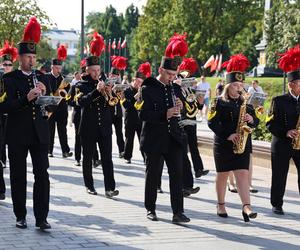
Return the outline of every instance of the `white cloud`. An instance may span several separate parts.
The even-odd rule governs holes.
[[[37,0],[38,4],[48,15],[51,19],[52,22],[56,24],[59,29],[72,29],[79,30],[81,23],[81,0]],[[146,4],[147,0],[94,0],[84,0],[85,10],[85,16],[90,12],[95,11],[99,11],[104,12],[106,7],[112,5],[116,9],[118,13],[124,13],[127,7],[132,3],[139,8],[141,13],[141,7]]]

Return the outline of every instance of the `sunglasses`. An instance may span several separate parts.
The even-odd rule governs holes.
[[[3,66],[7,67],[10,66],[10,67],[14,65],[12,64],[8,64],[4,63]]]

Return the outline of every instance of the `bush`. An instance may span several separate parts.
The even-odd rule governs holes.
[[[270,142],[272,138],[272,137],[271,133],[267,129],[265,121],[263,120],[262,122],[261,120],[258,126],[252,133],[252,139],[255,140],[268,141]]]

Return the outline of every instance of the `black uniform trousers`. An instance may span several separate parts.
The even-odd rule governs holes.
[[[158,179],[160,167],[161,157],[163,157],[165,161],[168,168],[170,190],[171,206],[174,214],[181,213],[183,212],[183,204],[182,181],[182,160],[183,150],[182,146],[178,144],[170,137],[169,147],[168,153],[152,153],[146,152],[146,166],[145,201],[145,208],[149,211],[155,211],[156,207],[157,191],[158,183]]]
[[[4,167],[0,166],[0,193],[4,194],[6,192],[6,188],[4,178],[3,168]]]
[[[18,220],[25,219],[27,211],[26,210],[26,205],[27,167],[26,160],[29,150],[32,160],[33,172],[34,176],[33,195],[33,209],[37,224],[38,223],[46,219],[49,211],[49,199],[50,187],[48,171],[47,171],[49,164],[47,152],[48,152],[48,144],[41,144],[37,143],[28,145],[18,144],[8,144],[8,155],[10,163],[10,172],[11,192],[13,203],[13,210],[17,219]]]
[[[134,145],[134,141],[135,133],[137,134],[139,140],[140,140],[141,128],[142,128],[141,123],[131,124],[130,122],[129,124],[125,124],[125,141],[124,158],[127,159],[131,159]],[[142,152],[142,155],[144,158],[143,154]]]
[[[55,112],[53,113],[49,119],[50,138],[49,153],[53,153],[54,142],[55,132],[55,126],[57,123],[57,127],[59,139],[62,151],[62,153],[67,153],[71,150],[70,149],[68,145],[67,130],[68,113],[68,109],[67,105],[63,104],[61,104],[64,106],[59,106]]]
[[[5,123],[0,122],[0,146],[2,149],[0,152],[1,160],[2,160],[4,164],[6,159],[6,156],[4,161],[3,161],[3,148],[4,150],[4,154],[6,154],[5,149],[5,142],[4,135],[5,127]],[[4,194],[6,191],[5,183],[4,179],[3,166],[0,165],[0,193]],[[3,114],[2,117],[4,116]]]
[[[100,146],[100,153],[104,178],[105,191],[111,191],[115,190],[115,183],[113,167],[112,156],[112,134],[101,135],[103,134],[99,131],[98,135],[95,135],[93,140],[81,137],[82,146],[83,150],[83,160],[82,164],[84,181],[86,187],[90,189],[94,189],[94,182],[92,174],[92,162],[96,147],[95,146],[97,142]]]
[[[202,170],[204,169],[202,160],[198,149],[197,136],[197,127],[194,125],[189,125],[184,128],[187,135],[189,149],[191,156],[193,164],[194,171]]]
[[[272,173],[271,196],[271,202],[272,206],[277,207],[281,207],[283,204],[283,198],[285,191],[287,178],[289,167],[289,162],[291,158],[292,158],[296,166],[298,173],[298,189],[300,194],[300,153],[295,150],[293,150],[289,152],[280,152],[276,153],[272,152],[271,154],[272,166]]]
[[[115,130],[119,152],[120,153],[124,152],[124,143],[122,127],[123,125],[123,121],[122,116],[113,115],[113,117],[112,122],[115,128]]]
[[[1,132],[2,140],[3,140],[0,145],[0,160],[4,163],[2,164],[6,164],[6,144],[4,140],[4,139],[6,128],[7,115],[2,114],[0,118],[1,120]]]

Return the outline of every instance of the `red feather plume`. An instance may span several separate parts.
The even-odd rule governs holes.
[[[36,17],[31,17],[29,21],[24,30],[23,37],[23,41],[32,41],[36,43],[36,44],[39,43],[41,35],[41,27]]]
[[[105,49],[105,45],[103,37],[95,31],[93,35],[93,38],[90,43],[90,53],[95,56],[97,56],[99,57],[104,49]]]
[[[64,45],[60,45],[58,49],[57,50],[57,58],[60,60],[65,61],[67,57],[67,50],[65,46]]]
[[[226,71],[229,72],[235,72],[233,71],[241,72],[245,72],[245,71],[250,65],[250,63],[246,56],[245,56],[241,53],[236,55],[231,56],[229,60],[224,62],[222,65],[223,68],[226,68]]]
[[[179,67],[179,71],[187,71],[191,74],[190,75],[194,74],[197,70],[198,69],[198,65],[195,59],[191,58],[185,58],[182,62]]]
[[[169,43],[165,51],[165,56],[172,58],[176,56],[184,57],[188,52],[188,45],[186,41],[186,38],[187,34],[185,33],[182,35],[175,33],[174,36],[171,37],[169,41]]]
[[[86,59],[85,58],[81,60],[80,63],[80,68],[86,67]]]
[[[113,56],[111,57],[112,65],[113,67],[119,70],[125,70],[127,66],[127,62],[126,62],[128,59],[124,57],[120,56]]]
[[[300,67],[300,44],[299,44],[292,48],[291,48],[284,53],[278,55],[281,57],[278,60],[278,65],[282,70],[286,72],[290,72],[298,70]]]
[[[139,67],[138,71],[140,72],[147,77],[147,78],[151,76],[151,66],[149,62],[144,63],[139,66]]]
[[[16,60],[18,56],[18,52],[17,48],[13,47],[13,43],[10,45],[8,41],[5,41],[3,48],[0,49],[0,57],[7,55],[11,55],[12,59],[12,62],[16,61]]]

